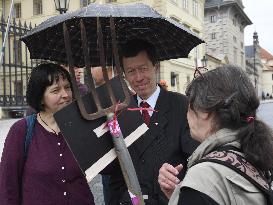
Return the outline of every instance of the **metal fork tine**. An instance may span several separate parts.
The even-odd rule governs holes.
[[[95,92],[95,87],[93,79],[90,78],[92,78],[92,74],[90,68],[91,70],[91,65],[89,55],[89,50],[87,46],[88,46],[86,32],[85,26],[82,19],[81,20],[80,22],[81,32],[82,46],[83,50],[84,58],[88,76],[87,81],[89,86],[94,100],[97,107],[98,111],[101,111],[102,109],[101,104],[96,91]]]
[[[103,41],[103,37],[102,30],[100,22],[99,17],[97,17],[97,27],[98,43],[100,55],[100,63],[102,67],[103,75],[107,89],[109,95],[111,100],[112,104],[116,104],[116,99],[113,93],[113,91],[110,85],[108,75],[106,66],[105,57]]]
[[[120,106],[122,107],[126,107],[129,103],[130,99],[130,95],[126,83],[122,77],[122,72],[120,64],[118,52],[117,45],[116,34],[115,29],[115,25],[113,17],[111,15],[110,20],[110,27],[112,43],[112,48],[115,62],[115,66],[117,70],[118,75],[120,76],[122,88],[125,96],[125,100],[121,104]]]
[[[71,78],[74,95],[77,101],[77,104],[82,116],[86,119],[89,120],[93,120],[97,118],[101,117],[105,115],[105,113],[103,110],[99,112],[99,111],[95,113],[91,114],[88,114],[86,110],[79,91],[76,80],[74,68],[74,63],[73,61],[71,48],[70,39],[69,33],[67,27],[65,23],[63,23],[63,28],[64,36],[65,46],[67,57],[68,62],[69,70],[72,76]]]
[[[107,91],[110,97],[112,105],[106,108],[102,108],[101,103],[99,99],[98,93],[96,91],[94,83],[90,78],[93,78],[92,74],[90,70],[91,64],[89,57],[89,53],[87,41],[86,30],[83,21],[80,22],[83,53],[85,60],[85,64],[87,71],[88,77],[88,83],[95,103],[97,107],[97,112],[93,113],[87,113],[86,109],[80,94],[77,84],[75,76],[74,65],[71,48],[71,42],[69,34],[68,29],[65,23],[63,23],[63,27],[65,46],[69,68],[69,70],[72,76],[72,86],[74,91],[74,95],[77,101],[78,107],[83,118],[87,120],[93,120],[99,118],[108,114],[115,111],[117,104],[117,102],[112,89],[108,76],[106,67],[104,50],[103,41],[103,37],[102,30],[99,18],[97,18],[97,33],[98,43],[100,55],[100,62],[103,69],[103,76],[106,83]],[[128,106],[130,101],[130,96],[128,88],[123,78],[121,77],[122,73],[120,67],[119,59],[118,55],[115,28],[113,18],[110,22],[111,30],[111,35],[113,47],[112,46],[113,53],[118,71],[118,76],[121,83],[122,88],[122,92],[124,93],[125,98],[123,102],[122,101],[117,108],[118,111]]]
[[[115,25],[112,15],[110,18],[110,29],[111,33],[112,47],[115,63],[116,69],[117,69],[117,73],[118,75],[122,75],[122,74],[119,58],[118,52],[116,38]]]

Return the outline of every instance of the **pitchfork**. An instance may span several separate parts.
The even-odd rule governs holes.
[[[102,108],[102,106],[96,91],[91,70],[91,65],[85,26],[82,19],[80,22],[81,34],[81,38],[84,57],[85,65],[87,73],[87,82],[90,88],[92,97],[93,97],[97,110],[95,113],[88,113],[83,102],[78,88],[75,76],[74,65],[71,48],[71,44],[69,32],[65,23],[63,23],[63,27],[65,46],[69,68],[69,70],[72,76],[72,85],[75,97],[82,117],[88,120],[94,120],[103,116],[107,116],[108,124],[107,122],[112,137],[121,168],[133,205],[144,205],[144,202],[137,176],[129,153],[114,113],[119,110],[126,108],[129,104],[130,100],[130,94],[126,84],[122,77],[122,71],[120,65],[118,53],[114,19],[110,16],[110,29],[112,44],[112,50],[115,62],[115,68],[120,81],[125,98],[123,102],[117,102],[110,84],[107,72],[103,42],[103,37],[101,25],[99,18],[97,16],[97,36],[100,58],[100,64],[102,68],[104,78],[108,94],[111,100],[111,106],[107,108]]]

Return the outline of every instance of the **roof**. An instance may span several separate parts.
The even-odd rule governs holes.
[[[244,8],[241,2],[242,1],[232,0],[205,0],[205,8],[207,7],[211,7],[218,6],[227,5],[235,3],[239,5],[242,9]]]
[[[243,9],[245,8],[240,0],[206,0],[205,3],[205,10],[213,8],[218,7],[218,9],[223,6],[235,6],[235,7],[240,13],[245,20],[246,25],[251,25],[252,23],[252,22],[246,14]]]
[[[260,50],[260,55],[262,59],[271,60],[273,60],[273,55],[268,52],[268,51],[261,47]]]

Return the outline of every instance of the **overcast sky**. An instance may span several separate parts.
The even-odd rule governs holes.
[[[253,32],[256,30],[258,34],[260,46],[264,48],[266,50],[273,54],[273,18],[272,14],[273,6],[273,0],[243,0],[243,4],[245,8],[244,11],[250,19],[251,20],[253,24],[246,27],[245,30],[245,45],[252,45],[253,43]]]

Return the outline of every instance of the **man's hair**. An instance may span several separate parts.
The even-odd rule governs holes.
[[[149,59],[152,63],[154,65],[157,63],[156,50],[153,44],[152,44],[147,41],[140,39],[132,39],[134,40],[127,41],[125,44],[121,45],[120,51],[121,63],[123,57],[127,58],[130,57],[134,57],[138,55],[141,51],[146,51],[147,55]]]
[[[257,119],[256,114],[259,104],[259,100],[254,87],[247,75],[241,68],[230,65],[226,65],[207,72],[193,80],[187,88],[186,93],[188,97],[190,108],[196,112],[197,111],[205,112],[214,114],[214,124],[212,128],[215,132],[219,129],[225,128],[233,130],[238,130],[237,139],[241,142],[241,147],[248,160],[262,170],[268,170],[273,168],[273,146],[272,142],[273,134],[269,127],[261,121]]]
[[[51,63],[43,63],[33,68],[33,69],[31,73],[27,87],[26,97],[28,105],[35,109],[37,112],[44,111],[44,105],[42,105],[42,99],[45,91],[47,87],[52,85],[55,81],[58,82],[60,78],[61,77],[68,80],[72,90],[72,85],[69,73],[61,66],[57,64]]]

